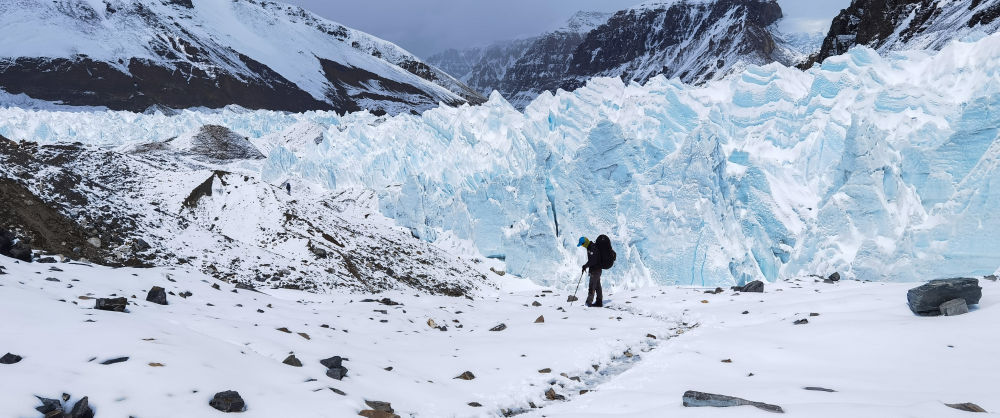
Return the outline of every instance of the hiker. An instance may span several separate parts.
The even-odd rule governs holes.
[[[586,306],[591,307],[603,307],[603,294],[601,284],[601,280],[602,270],[611,268],[615,260],[616,256],[610,245],[610,239],[605,235],[600,235],[596,242],[591,242],[587,237],[580,237],[578,247],[583,247],[587,249],[588,262],[582,266],[581,273],[589,269],[590,273],[588,296],[586,300]],[[596,292],[596,301],[594,298]]]

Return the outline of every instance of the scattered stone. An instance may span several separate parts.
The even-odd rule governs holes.
[[[567,302],[575,302],[579,300],[576,296],[572,295],[571,295],[567,297]]]
[[[950,300],[941,304],[939,308],[941,315],[948,316],[955,316],[963,314],[969,313],[969,309],[967,303],[963,298],[956,299]]]
[[[733,290],[739,292],[751,292],[762,293],[764,290],[764,283],[758,280],[756,280],[741,286],[735,286],[730,288]]]
[[[100,248],[102,243],[100,239],[95,237],[94,237],[87,239],[87,243],[92,246],[98,248]]]
[[[470,371],[466,371],[453,379],[470,380],[471,380],[475,379],[475,375],[471,372]]]
[[[817,317],[821,315],[818,313],[810,313],[809,316],[812,317]]]
[[[338,389],[331,387],[329,387],[330,390],[337,394],[342,396],[346,396],[346,393]]]
[[[23,359],[21,356],[13,354],[8,352],[0,358],[0,364],[10,365],[11,364],[15,364],[19,362]]]
[[[371,299],[365,299],[361,300],[361,302],[366,303],[372,303],[370,302],[379,303],[388,306],[393,306],[402,305],[402,304],[391,300],[391,299],[387,298],[383,298],[379,300]]]
[[[182,292],[178,295],[181,296],[182,298],[186,298],[189,297],[193,295],[193,293],[189,291],[184,291],[186,292]]]
[[[540,316],[533,322],[536,323],[543,323],[545,322],[544,317],[545,316]]]
[[[982,295],[982,290],[976,278],[955,278],[953,279],[945,279],[933,280],[925,284],[909,290],[907,294],[907,301],[912,312],[921,316],[936,316],[941,314],[940,308],[941,304],[954,299],[964,299],[968,305],[978,304]]]
[[[301,332],[296,333],[303,338],[304,338],[307,340],[311,340],[310,336],[307,333]]]
[[[835,272],[828,276],[827,280],[829,280],[833,282],[836,282],[840,280],[841,278],[841,274],[840,276],[839,272]]]
[[[127,304],[127,299],[124,297],[119,297],[115,298],[98,298],[96,301],[95,309],[108,311],[121,312],[125,312]]]
[[[543,305],[537,301],[533,301],[531,305],[534,307],[539,307]]]
[[[89,401],[87,396],[85,396],[75,403],[69,414],[66,418],[94,418],[94,414],[93,410],[89,406]]]
[[[710,302],[707,300],[701,300],[700,303],[707,304]]]
[[[288,365],[295,367],[302,367],[303,365],[300,360],[296,358],[294,354],[292,354],[285,358],[282,363]]]
[[[57,263],[56,259],[52,257],[43,257],[36,260],[37,263],[50,264]]]
[[[998,278],[996,275],[988,275],[990,276],[985,276],[984,279],[995,282],[999,279]]]
[[[217,283],[213,283],[211,287],[216,290],[221,290],[221,288],[219,284]]]
[[[345,359],[339,356],[333,356],[333,357],[321,360],[321,364],[328,368],[326,374],[327,376],[337,380],[341,380],[347,375],[348,369],[341,364]]]
[[[344,360],[341,356],[334,356],[329,358],[320,360],[320,362],[324,367],[330,368],[341,367]]]
[[[734,362],[730,359],[725,359],[720,361],[723,363],[730,363]]]
[[[105,365],[109,365],[119,363],[121,363],[129,360],[129,357],[125,356],[126,357],[121,357],[109,359],[102,362],[99,364]]]
[[[151,367],[164,367],[165,365],[161,363],[155,362],[151,362],[147,364]]]
[[[245,411],[246,407],[244,400],[241,397],[236,391],[223,391],[215,394],[213,398],[209,403],[209,405],[218,410],[224,412],[241,412]]]
[[[480,403],[476,402],[472,402],[468,403],[468,406],[473,407],[482,407],[482,405]]]
[[[289,333],[290,335],[291,331],[286,327],[282,327],[280,328],[276,328],[276,330],[286,333]]]
[[[798,320],[794,321],[794,325],[798,325],[807,324],[809,323],[808,319],[803,318],[803,319]]]
[[[820,387],[805,387],[802,389],[810,391],[814,391],[831,392],[829,393],[837,392],[836,390]]]
[[[373,401],[365,400],[366,405],[368,405],[372,409],[376,411],[390,412],[390,413],[394,412],[394,411],[389,402]]]
[[[657,337],[655,335],[651,334],[647,334],[646,337],[652,339],[657,339]]]
[[[549,368],[545,368],[538,370],[538,373],[542,374],[546,374],[551,373],[551,369]]]
[[[740,398],[723,395],[713,394],[694,391],[686,391],[683,395],[683,406],[688,407],[728,407],[748,405],[770,412],[781,413],[785,413],[780,406],[751,401]]]
[[[546,399],[551,400],[565,400],[564,396],[556,393],[554,389],[555,388],[549,388],[545,393],[545,395]]]
[[[36,396],[42,404],[34,409],[48,417],[52,414],[51,416],[58,416],[62,414],[63,410],[62,406],[60,401],[55,399],[41,398],[43,397]]]
[[[146,298],[146,301],[154,303],[161,305],[168,305],[166,292],[165,289],[159,286],[153,286],[149,291]]]
[[[44,280],[48,281],[55,282],[60,282],[60,280],[56,278],[53,277],[49,277]]]
[[[368,418],[399,418],[399,416],[390,412],[371,410],[363,410],[358,413],[358,415]]]
[[[743,311],[742,314],[745,315],[751,313],[748,311]]]
[[[709,294],[718,294],[723,292],[724,290],[720,287],[718,287],[714,290],[708,290],[704,291],[704,293]]]
[[[949,404],[946,403],[945,405],[954,409],[969,412],[987,413],[987,411],[981,407],[973,403],[969,403]]]
[[[494,332],[498,331],[502,331],[506,329],[508,327],[503,323],[500,324],[490,329],[490,331],[494,331]]]
[[[436,323],[433,319],[428,319],[427,321],[427,325],[432,328],[438,328],[437,324]]]

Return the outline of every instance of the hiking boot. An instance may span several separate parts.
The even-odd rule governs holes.
[[[585,302],[586,307],[590,307],[594,306],[593,304],[589,302]]]
[[[597,303],[590,305],[593,307],[603,307],[603,303]]]

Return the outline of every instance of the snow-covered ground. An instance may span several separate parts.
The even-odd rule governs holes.
[[[215,393],[235,389],[245,399],[249,417],[306,416],[347,418],[366,408],[364,400],[387,401],[401,417],[490,417],[513,413],[553,417],[620,416],[767,416],[750,406],[720,409],[682,407],[681,396],[687,389],[724,394],[780,405],[791,416],[963,416],[943,403],[973,402],[992,412],[1000,408],[992,380],[1000,371],[995,355],[996,334],[990,331],[1000,316],[1000,284],[983,280],[984,294],[980,307],[961,317],[916,317],[905,305],[906,284],[847,281],[829,285],[810,278],[769,284],[765,293],[705,293],[701,288],[659,287],[610,294],[606,309],[567,306],[566,295],[514,277],[492,275],[500,290],[486,290],[472,299],[389,292],[375,296],[347,292],[321,295],[285,289],[258,292],[235,288],[198,273],[169,268],[117,269],[73,263],[26,264],[2,257],[0,321],[0,351],[24,356],[16,365],[0,365],[0,416],[35,417],[36,395],[55,399],[65,392],[77,399],[87,395],[98,416],[189,417],[220,416],[207,404]],[[348,375],[340,382],[327,376],[319,360],[336,355],[345,357]],[[128,313],[94,310],[95,297],[129,297]],[[162,286],[170,293],[167,307],[144,301],[151,286]],[[281,363],[292,352],[304,364],[300,368]],[[401,304],[387,305],[362,300],[385,297]],[[103,365],[101,361],[128,356],[125,362]],[[831,388],[837,392],[804,391],[803,387]],[[545,399],[549,388],[566,400]],[[469,370],[474,380],[454,379]],[[502,322],[506,330],[489,331]],[[805,317],[809,324],[792,325]]]

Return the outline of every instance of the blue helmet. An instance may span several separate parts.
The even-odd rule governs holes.
[[[590,242],[588,238],[581,236],[578,242],[578,247],[582,246],[585,247],[589,246]]]

